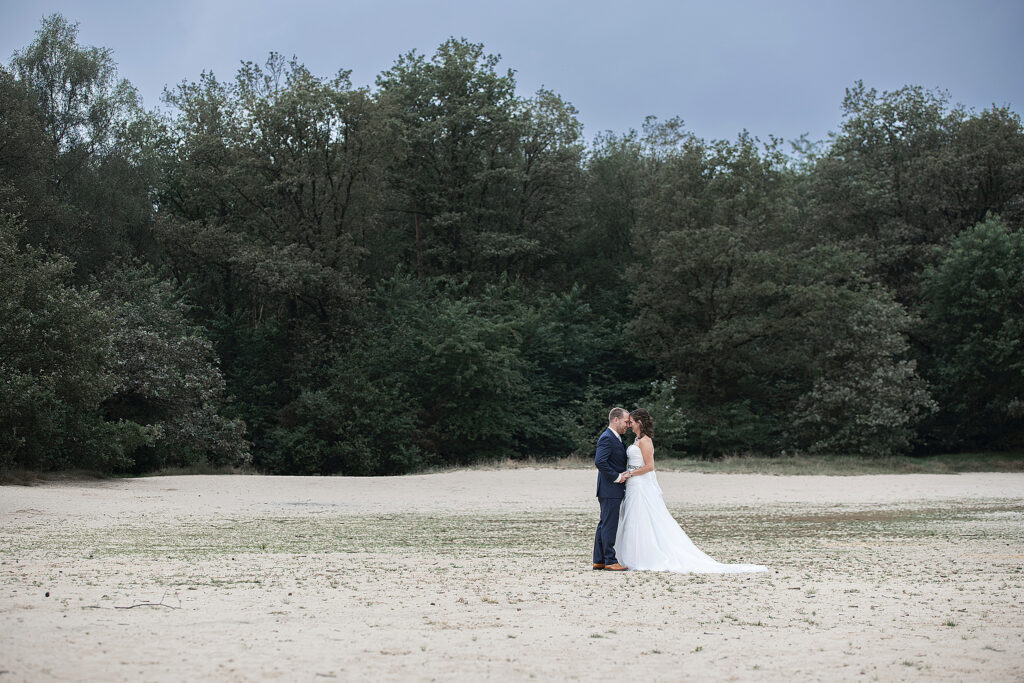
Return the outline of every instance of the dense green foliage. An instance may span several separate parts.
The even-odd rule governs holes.
[[[942,408],[933,427],[934,437],[942,445],[978,444],[1020,448],[1024,443],[1021,423],[1024,418],[1024,232],[1010,230],[1005,222],[996,218],[991,218],[957,234],[936,265],[927,269],[923,279],[923,326],[928,342],[926,373]]]
[[[76,26],[54,15],[0,75],[0,321],[0,467],[142,471],[168,466],[251,463],[262,471],[301,474],[390,474],[506,456],[554,457],[588,451],[609,407],[643,405],[654,413],[661,448],[673,453],[889,453],[1020,447],[1024,438],[1024,134],[1018,114],[998,107],[977,113],[949,106],[947,95],[912,87],[880,94],[858,83],[848,90],[839,132],[827,143],[796,142],[788,155],[779,140],[704,141],[675,120],[648,120],[641,131],[601,134],[587,147],[574,108],[549,90],[522,97],[514,76],[480,45],[449,39],[431,56],[404,54],[368,88],[354,87],[345,70],[326,80],[275,53],[262,65],[245,63],[231,82],[208,74],[167,91],[165,111],[145,111],[106,50],[78,45]]]
[[[0,290],[0,370],[3,376],[0,400],[2,464],[38,468],[62,468],[72,466],[102,467],[122,463],[125,450],[144,438],[141,430],[103,419],[99,404],[114,391],[119,381],[112,367],[113,347],[113,318],[94,291],[80,291],[69,285],[72,264],[62,256],[50,257],[33,247],[20,251],[15,244],[24,227],[7,214],[0,216],[0,268],[5,286]]]

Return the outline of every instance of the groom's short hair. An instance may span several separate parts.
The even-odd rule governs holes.
[[[620,407],[615,407],[610,411],[608,420],[610,424],[610,422],[616,419],[622,418],[628,414],[628,411]]]

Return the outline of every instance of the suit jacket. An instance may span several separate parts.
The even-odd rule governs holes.
[[[625,447],[621,440],[612,432],[610,428],[606,428],[599,437],[595,454],[595,466],[599,469],[597,485],[597,498],[623,498],[625,494],[625,484],[618,484],[614,483],[618,476],[627,469],[627,460]]]

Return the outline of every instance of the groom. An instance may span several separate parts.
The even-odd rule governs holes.
[[[614,548],[621,504],[625,494],[625,480],[628,479],[626,450],[621,439],[629,423],[629,414],[625,409],[617,407],[610,411],[608,428],[601,433],[597,443],[595,458],[595,464],[599,471],[597,487],[597,495],[600,505],[601,514],[595,537],[593,560],[593,570],[623,571],[628,569],[617,562]]]

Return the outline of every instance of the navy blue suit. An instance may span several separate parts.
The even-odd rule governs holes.
[[[595,465],[598,469],[597,494],[601,509],[600,520],[596,530],[593,563],[609,565],[617,563],[614,548],[621,504],[625,494],[625,484],[614,483],[618,476],[627,469],[626,449],[620,438],[608,427],[598,439],[595,455]]]

